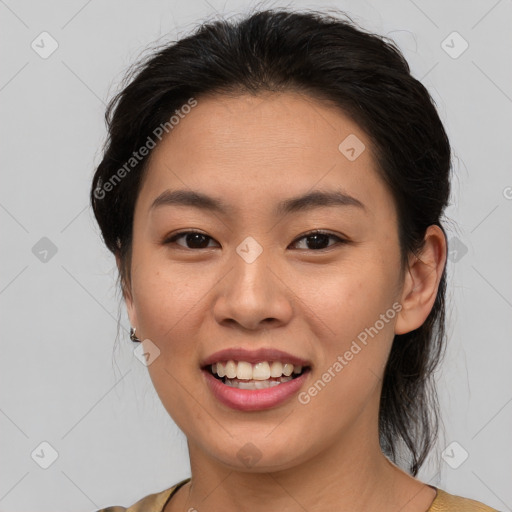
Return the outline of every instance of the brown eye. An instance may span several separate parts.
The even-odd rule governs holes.
[[[313,231],[302,236],[295,241],[292,245],[297,245],[299,241],[306,240],[306,247],[302,247],[301,249],[312,250],[318,251],[319,250],[323,250],[328,248],[335,244],[328,245],[330,239],[334,240],[339,243],[345,243],[347,241],[331,233],[322,231]]]
[[[190,231],[179,233],[168,239],[163,244],[169,244],[174,243],[178,240],[183,238],[185,241],[185,245],[178,243],[176,244],[180,246],[189,249],[203,249],[208,248],[208,242],[214,240],[210,237],[200,232]]]
[[[317,230],[306,234],[297,239],[292,245],[297,246],[303,239],[305,242],[305,246],[298,248],[302,250],[308,250],[319,251],[327,249],[337,244],[347,243],[347,240],[331,233]],[[210,241],[214,241],[214,239],[204,233],[193,231],[185,231],[176,234],[164,241],[165,245],[176,243],[178,246],[193,250],[204,249],[209,248],[214,246],[209,245]],[[176,242],[181,239],[184,239],[184,244]],[[329,243],[332,239],[334,243]]]

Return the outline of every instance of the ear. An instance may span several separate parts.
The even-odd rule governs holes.
[[[136,327],[138,324],[137,320],[137,316],[135,310],[132,293],[129,287],[128,283],[125,283],[121,278],[121,284],[123,296],[126,306],[129,319],[131,326]],[[116,260],[116,264],[120,275],[123,275],[121,268],[121,260],[119,254],[115,255]]]
[[[443,231],[438,225],[431,225],[426,229],[424,246],[419,255],[411,255],[409,262],[409,267],[406,271],[401,299],[402,310],[398,314],[395,326],[395,334],[404,334],[420,327],[426,320],[435,302],[439,285],[446,262],[446,239]]]

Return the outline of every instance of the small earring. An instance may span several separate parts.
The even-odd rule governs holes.
[[[132,327],[130,327],[130,340],[134,342],[141,342],[141,340],[140,339],[136,337],[135,332],[136,332],[136,328]]]

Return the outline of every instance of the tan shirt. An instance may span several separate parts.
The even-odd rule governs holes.
[[[437,494],[432,504],[426,512],[498,512],[497,510],[487,506],[478,501],[450,494],[439,488],[436,488]],[[174,493],[183,485],[190,481],[190,477],[160,492],[149,495],[141,499],[131,506],[127,508],[120,506],[113,506],[96,511],[97,512],[162,512]]]

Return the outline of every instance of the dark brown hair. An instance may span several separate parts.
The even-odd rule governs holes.
[[[147,155],[127,169],[126,162],[153,137],[156,128],[163,125],[192,98],[215,94],[223,95],[254,94],[265,91],[299,91],[313,98],[328,100],[356,122],[369,137],[380,173],[393,196],[398,213],[402,269],[406,268],[408,256],[421,249],[427,226],[441,224],[441,219],[449,198],[451,153],[448,139],[431,97],[424,86],[411,75],[407,62],[392,41],[359,28],[348,17],[314,11],[300,12],[270,9],[256,12],[236,21],[219,20],[201,25],[193,34],[154,50],[149,57],[136,64],[126,79],[127,85],[109,104],[106,113],[108,135],[102,159],[93,177],[90,199],[106,245],[121,261],[120,276],[122,285],[130,282],[131,247],[134,206],[147,165]],[[380,444],[383,451],[395,463],[404,446],[408,455],[407,469],[415,476],[438,436],[439,409],[433,374],[444,349],[446,268],[443,272],[433,308],[422,326],[409,333],[395,336],[384,376],[379,413]]]

